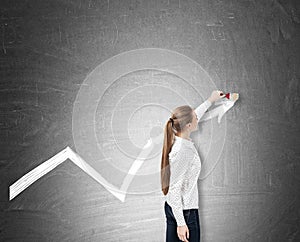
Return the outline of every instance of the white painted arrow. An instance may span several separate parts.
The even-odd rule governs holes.
[[[220,123],[221,119],[226,112],[233,107],[235,103],[238,99],[239,98],[239,94],[237,93],[233,93],[230,95],[230,99],[222,98],[214,102],[214,105],[219,107],[217,107],[207,112],[200,118],[199,122],[202,122],[213,118],[217,116],[218,116],[218,123]]]
[[[26,174],[9,187],[9,200],[11,200],[40,178],[48,173],[66,160],[69,159],[86,173],[94,179],[101,184],[110,192],[121,201],[125,202],[126,192],[135,175],[142,165],[147,156],[148,156],[153,148],[153,144],[157,142],[161,135],[153,139],[149,139],[136,160],[133,163],[129,171],[122,184],[120,189],[110,183],[104,178],[92,167],[86,162],[75,152],[69,147],[67,147],[48,160],[44,162]]]
[[[126,192],[135,175],[142,165],[144,161],[153,149],[155,143],[158,143],[162,140],[163,136],[162,134],[152,139],[151,137],[141,151],[139,155],[132,165],[122,184],[120,189],[110,183],[104,178],[92,167],[86,162],[75,152],[69,147],[67,147],[26,174],[14,183],[9,187],[9,200],[12,200],[28,187],[36,181],[51,171],[59,165],[68,159],[72,160],[71,161],[99,183],[101,184],[110,192],[121,201],[125,202]],[[218,116],[218,120],[219,124],[223,115],[233,106],[235,102],[238,98],[238,93],[236,98],[232,100],[219,99],[215,104],[220,106],[210,111],[205,113],[200,120],[200,122],[205,121],[214,117]]]
[[[126,192],[127,191],[123,192],[119,189],[110,183],[104,178],[92,167],[87,163],[76,153],[69,147],[67,147],[48,160],[44,162],[26,174],[9,187],[9,200],[11,200],[40,178],[48,173],[66,160],[69,159],[86,173],[94,179],[101,184],[115,196],[123,202],[125,201]]]

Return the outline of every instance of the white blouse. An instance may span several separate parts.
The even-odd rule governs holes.
[[[177,223],[177,226],[181,226],[186,225],[185,220],[183,214],[183,209],[199,208],[198,203],[198,189],[197,182],[201,169],[201,163],[199,155],[192,141],[180,137],[175,135],[174,143],[173,143],[171,151],[169,154],[170,170],[170,180],[169,189],[167,195],[165,195],[165,200],[171,207]],[[197,114],[198,122],[205,112],[212,104],[208,99],[195,109],[195,113]]]

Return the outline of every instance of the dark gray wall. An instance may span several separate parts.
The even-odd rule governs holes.
[[[1,0],[0,33],[0,136],[1,147],[0,158],[1,184],[0,241],[164,241],[166,228],[163,206],[163,197],[158,185],[154,191],[144,194],[131,192],[123,203],[71,162],[68,160],[40,179],[11,201],[8,200],[8,187],[25,174],[57,153],[67,146],[76,151],[72,133],[72,112],[77,93],[87,76],[99,65],[113,56],[131,50],[143,48],[160,48],[178,52],[194,60],[207,72],[217,89],[240,94],[240,99],[221,121],[226,124],[224,144],[214,167],[204,175],[206,154],[214,151],[214,146],[209,147],[203,138],[198,149],[203,163],[202,175],[198,182],[202,241],[300,241],[299,178],[299,78],[300,8],[299,1],[259,0],[187,0],[125,0],[111,0],[103,1],[89,0],[33,1]],[[136,87],[136,83],[151,84],[151,77],[161,75],[165,85],[169,83],[171,90],[179,89],[192,105],[199,104],[211,94],[205,90],[198,98],[195,91],[185,88],[186,83],[170,73],[156,73],[143,70],[118,79],[99,104],[96,122],[109,130],[112,110],[126,96],[124,103],[115,110],[129,114],[134,113],[133,118],[127,115],[125,120],[119,114],[119,122],[113,126],[117,142],[124,142],[119,135],[130,130],[133,145],[145,144],[147,135],[135,134],[133,130],[148,131],[156,125],[161,131],[168,114],[163,108],[158,107],[139,113],[135,110],[145,95],[148,99],[172,109],[182,101],[173,99],[168,90],[154,88],[142,89],[137,93],[129,93]],[[120,158],[118,147],[111,152],[115,153],[114,161],[119,168],[126,170],[134,160],[129,157],[126,161]],[[160,125],[151,123],[147,125],[143,122],[157,116],[160,110],[166,115],[152,120],[164,122]],[[157,168],[160,164],[160,154],[156,153],[151,163]],[[201,129],[206,137],[211,137],[206,122]],[[101,165],[94,163],[94,167],[103,174],[108,173]],[[143,187],[143,183],[133,182],[133,187]],[[154,168],[145,163],[145,172]],[[107,174],[113,183],[114,174]],[[110,149],[115,143],[108,144],[105,149]]]

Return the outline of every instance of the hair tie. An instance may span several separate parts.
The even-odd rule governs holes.
[[[169,119],[172,123],[173,126],[174,121],[171,117]]]

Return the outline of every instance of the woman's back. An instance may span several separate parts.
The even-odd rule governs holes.
[[[185,224],[182,212],[183,209],[189,209],[198,208],[198,191],[197,182],[201,169],[201,163],[199,155],[195,147],[193,142],[175,135],[175,139],[170,154],[169,152],[170,170],[170,184],[168,193],[166,196],[166,200],[172,208],[174,215],[179,226]]]

